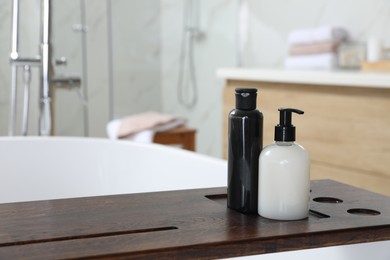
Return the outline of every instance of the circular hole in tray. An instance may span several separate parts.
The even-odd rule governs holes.
[[[355,208],[347,210],[348,213],[355,215],[370,215],[373,216],[382,214],[378,211],[370,209],[358,208]]]
[[[321,203],[329,203],[336,204],[341,203],[344,201],[342,200],[337,198],[329,197],[316,197],[318,198],[314,198],[313,201]]]

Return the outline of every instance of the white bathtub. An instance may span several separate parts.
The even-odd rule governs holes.
[[[102,195],[198,188],[209,187],[226,186],[227,180],[226,161],[205,156],[182,150],[159,145],[148,145],[122,141],[112,141],[104,139],[82,138],[42,137],[16,137],[12,138],[2,137],[0,141],[0,175],[1,179],[0,194],[0,203]],[[238,258],[245,259],[280,260],[287,259],[347,260],[351,259],[358,260],[372,259],[379,260],[390,260],[390,241],[306,250]]]
[[[112,141],[104,139],[84,138],[49,137],[44,138],[38,137],[17,137],[13,138],[0,138],[1,178],[0,203],[89,196],[184,189],[208,187],[226,186],[226,161],[213,158],[182,150],[160,145],[151,145],[122,141]]]

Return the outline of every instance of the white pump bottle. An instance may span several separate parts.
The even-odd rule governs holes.
[[[289,108],[280,108],[280,123],[275,128],[275,143],[264,148],[261,153],[259,159],[258,213],[260,215],[266,218],[280,220],[295,220],[307,218],[309,209],[310,183],[310,162],[308,152],[300,145],[295,142],[295,127],[291,122],[292,112],[299,114],[304,114],[301,110]]]

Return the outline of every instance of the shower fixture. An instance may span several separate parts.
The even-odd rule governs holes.
[[[177,87],[178,89],[178,100],[180,104],[190,109],[196,105],[198,97],[198,90],[196,74],[196,69],[194,57],[194,53],[195,41],[200,40],[204,38],[204,33],[199,29],[200,1],[198,0],[184,0],[183,21],[184,25],[182,33],[182,37],[179,61],[179,71]]]
[[[19,52],[19,0],[13,0],[12,9],[12,29],[11,52],[10,56],[11,68],[11,98],[10,102],[9,135],[15,135],[17,111],[17,86],[18,68],[23,66],[24,72],[24,85],[22,135],[27,135],[28,129],[29,96],[30,92],[31,67],[39,67],[40,74],[39,101],[39,135],[46,136],[54,134],[54,116],[52,94],[54,86],[80,87],[81,77],[71,77],[61,76],[55,77],[54,72],[52,55],[51,28],[52,23],[51,19],[52,7],[51,0],[41,0],[40,6],[41,12],[40,32],[41,36],[40,49],[40,53],[36,57],[30,58],[20,57]],[[66,58],[63,57],[55,62],[56,65],[66,65]]]

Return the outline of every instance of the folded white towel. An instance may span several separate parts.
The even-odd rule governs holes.
[[[301,29],[290,32],[288,36],[288,45],[301,44],[305,44],[321,42],[334,41],[342,41],[346,39],[348,35],[346,30],[342,28],[327,26],[320,26],[322,27]]]
[[[113,120],[108,123],[106,128],[109,139],[123,139],[130,140],[138,142],[149,143],[153,142],[153,139],[156,132],[161,132],[169,130],[185,124],[187,119],[171,115],[162,114],[157,112],[150,111],[130,116],[120,119]]]
[[[120,119],[116,119],[109,122],[106,127],[107,134],[109,138],[113,140],[118,139],[118,130],[121,124],[121,120]]]
[[[294,56],[290,56],[285,59],[285,63],[284,65],[286,69],[316,69],[329,70],[333,69],[337,67],[337,55],[334,53],[325,53],[321,54],[308,55]]]

